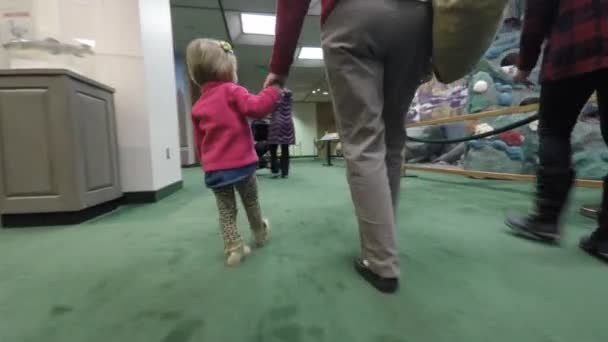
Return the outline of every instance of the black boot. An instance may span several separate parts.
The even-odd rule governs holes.
[[[606,232],[606,228],[601,229],[599,228],[588,236],[581,239],[579,247],[589,254],[600,257],[608,261],[608,235]]]
[[[289,149],[289,145],[281,145],[281,156],[280,160],[281,176],[283,178],[288,178],[289,174],[290,160]]]
[[[527,216],[515,216],[507,218],[506,224],[517,233],[530,238],[544,242],[553,243],[557,242],[560,237],[560,229],[559,224],[561,214],[567,202],[568,197],[575,178],[575,174],[572,170],[560,171],[543,169],[539,169],[537,177],[537,190],[535,207],[535,211],[531,214]]]
[[[399,278],[385,278],[378,275],[371,270],[368,265],[366,261],[360,258],[356,259],[355,258],[354,267],[357,272],[363,278],[370,284],[378,290],[383,293],[390,294],[397,292],[399,288]]]
[[[590,236],[582,238],[579,245],[579,247],[590,254],[601,257],[608,260],[608,177],[604,178],[603,195],[602,203],[598,218],[598,227]]]

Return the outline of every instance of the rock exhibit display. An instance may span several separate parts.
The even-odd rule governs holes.
[[[540,88],[538,80],[540,68],[533,70],[530,80],[532,85],[521,85],[513,82],[521,32],[523,11],[525,7],[525,0],[511,0],[505,12],[503,24],[493,44],[471,74],[466,78],[448,85],[433,80],[421,86],[407,115],[408,123],[424,121],[483,112],[538,103]],[[538,163],[537,157],[538,145],[538,122],[534,122],[517,129],[490,137],[458,144],[439,145],[407,142],[407,161],[419,163],[438,163],[456,165],[468,170],[523,174],[535,174]],[[596,103],[590,102],[583,111],[572,136],[573,152],[573,161],[579,179],[601,179],[608,169],[608,150],[602,138]],[[408,130],[408,135],[417,138],[440,140],[460,138],[506,126],[537,113],[531,112],[479,120],[472,120],[455,124],[420,127]]]

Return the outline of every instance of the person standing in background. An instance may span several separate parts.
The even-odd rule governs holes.
[[[251,125],[255,144],[255,149],[259,159],[258,164],[258,169],[263,169],[267,167],[268,163],[266,155],[270,149],[267,142],[268,138],[269,124],[267,119],[259,119],[253,121]]]
[[[285,88],[280,100],[276,108],[270,117],[270,124],[268,142],[270,144],[271,160],[271,170],[272,174],[278,177],[280,172],[281,179],[289,177],[290,159],[289,146],[295,144],[295,133],[292,115],[292,109],[293,103],[292,96],[292,92]],[[281,148],[280,162],[277,154],[279,145]]]
[[[405,115],[428,66],[432,47],[432,10],[430,1],[411,0],[322,0],[322,47],[337,125],[347,166],[347,177],[358,220],[361,242],[361,256],[355,259],[354,266],[359,275],[381,292],[392,293],[398,291],[400,274],[399,259],[396,238],[396,224],[405,138]],[[310,0],[278,0],[276,34],[270,69],[265,85],[284,84],[288,76],[304,21],[310,5]]]
[[[541,85],[539,135],[539,168],[537,172],[537,191],[534,212],[527,216],[509,217],[505,223],[518,233],[548,243],[558,242],[561,236],[560,219],[575,179],[575,172],[572,165],[571,135],[583,108],[594,92],[597,92],[601,128],[604,140],[608,143],[608,0],[532,0],[527,2],[516,81],[526,83],[532,69],[536,66],[544,41],[544,59],[541,72]],[[597,231],[581,240],[580,247],[591,254],[608,257],[608,176],[604,180],[603,201]]]

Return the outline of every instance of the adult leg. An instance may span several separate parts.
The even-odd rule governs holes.
[[[257,244],[261,245],[266,242],[267,238],[269,225],[267,220],[263,219],[260,206],[258,194],[257,179],[255,175],[254,175],[241,182],[236,185],[236,188],[240,196],[247,215],[250,226]]]
[[[386,165],[385,127],[382,115],[383,103],[383,86],[384,66],[382,60],[373,57],[357,39],[360,35],[353,29],[341,24],[337,11],[351,3],[350,1],[340,2],[326,23],[324,29],[323,46],[329,84],[333,98],[335,116],[347,169],[347,178],[358,220],[363,258],[369,262],[369,268],[379,276],[387,278],[399,278],[398,253],[395,238],[395,228],[390,190]],[[358,19],[352,18],[347,22],[356,23]]]
[[[362,252],[362,257],[369,262],[370,269],[380,276],[387,278],[395,278],[399,277],[398,253],[395,238],[395,228],[393,207],[386,166],[386,150],[384,134],[384,123],[382,119],[383,98],[382,93],[383,87],[382,83],[383,67],[382,62],[370,60],[360,60],[354,55],[344,50],[329,48],[325,46],[325,56],[329,83],[333,96],[335,114],[347,168],[347,178],[359,224]]]
[[[385,126],[386,160],[387,173],[389,181],[394,214],[397,216],[406,136],[405,125],[405,118],[414,96],[421,82],[423,73],[431,58],[432,26],[431,11],[423,4],[419,4],[410,10],[412,17],[402,21],[400,27],[394,27],[403,34],[396,34],[392,49],[386,59],[384,74],[384,99],[383,118]],[[411,49],[411,46],[416,46],[416,49]],[[402,4],[406,6],[412,4]]]
[[[281,172],[281,176],[285,178],[289,175],[290,159],[289,145],[287,144],[282,144],[281,147],[281,155],[280,162]]]
[[[232,186],[227,186],[213,190],[216,198],[219,216],[219,221],[224,242],[224,252],[226,259],[226,264],[230,266],[235,266],[239,264],[244,256],[245,256],[249,253],[249,249],[243,242],[238,231],[236,222],[237,216],[237,210],[234,189]]]
[[[400,274],[396,238],[393,197],[387,165],[387,148],[385,114],[385,64],[395,48],[401,49],[407,43],[404,37],[410,38],[409,30],[422,31],[417,28],[427,16],[430,9],[427,4],[421,2],[384,0],[373,1],[363,0],[339,1],[324,26],[322,39],[328,78],[333,97],[336,120],[342,143],[343,154],[347,165],[347,176],[359,225],[364,262],[356,264],[358,272],[380,291],[389,292],[396,290],[397,284],[396,279]],[[399,145],[397,137],[391,146]],[[391,166],[397,158],[391,157]],[[403,135],[402,129],[395,137]],[[402,75],[405,79],[413,75]],[[394,45],[398,39],[400,45]]]
[[[608,176],[604,177],[603,193],[601,207],[598,219],[598,227],[592,235],[581,240],[580,247],[592,254],[596,254],[608,258]],[[596,78],[598,102],[600,118],[600,123],[604,140],[608,145],[608,70],[604,70],[597,73],[597,80]]]
[[[271,160],[271,172],[276,175],[279,171],[279,163],[277,153],[278,149],[278,145],[276,144],[271,144],[270,146]]]
[[[541,92],[539,115],[540,115],[539,132],[539,168],[537,174],[537,189],[534,212],[530,215],[525,217],[509,217],[506,224],[519,233],[546,242],[555,242],[560,238],[559,222],[561,214],[566,204],[575,176],[571,163],[571,134],[582,109],[594,90],[594,85],[588,75],[543,84]]]

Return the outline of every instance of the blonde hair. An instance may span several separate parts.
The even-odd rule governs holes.
[[[229,43],[221,41],[209,39],[195,39],[188,45],[186,53],[186,61],[190,77],[196,84],[200,86],[209,81],[228,81],[237,82],[237,61],[235,56]]]

